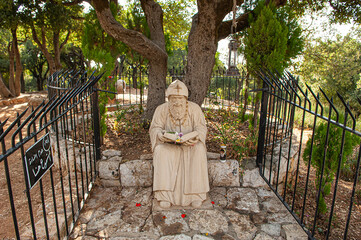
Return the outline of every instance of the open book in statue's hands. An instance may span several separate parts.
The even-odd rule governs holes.
[[[162,135],[169,141],[166,142],[170,142],[178,144],[183,144],[189,141],[190,140],[196,140],[198,136],[198,132],[194,131],[183,135],[182,133],[172,132],[166,132]]]

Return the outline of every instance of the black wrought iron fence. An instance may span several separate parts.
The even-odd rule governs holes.
[[[50,100],[42,103],[35,109],[28,109],[17,115],[13,121],[6,120],[0,122],[0,140],[2,147],[2,153],[0,157],[0,178],[1,192],[0,197],[1,203],[0,212],[1,220],[0,239],[62,239],[70,234],[93,184],[97,174],[96,160],[100,158],[99,125],[99,115],[97,107],[97,92],[94,87],[101,76],[92,76],[87,77],[86,73],[64,71],[53,74],[49,79],[48,85]]]
[[[245,95],[248,98],[247,109],[254,109],[255,99],[255,92],[249,92],[245,94],[246,84],[246,78],[248,78],[248,82],[247,86],[249,90],[258,88],[257,87],[256,79],[250,76],[248,76],[246,72],[242,72],[239,76],[227,76],[225,69],[219,69],[212,74],[212,76],[208,92],[203,104],[205,107],[209,107],[210,105],[229,106],[233,105],[244,104]],[[148,72],[146,68],[136,67],[138,68],[131,68],[123,70],[120,75],[115,78],[118,78],[111,81],[114,86],[114,90],[118,94],[114,96],[116,101],[111,101],[109,105],[114,105],[116,104],[125,106],[142,104],[146,103],[147,99],[149,82],[148,81]],[[168,69],[168,73],[166,79],[166,84],[167,86],[173,81],[177,79],[183,80],[186,71],[182,68],[174,68]],[[112,79],[115,77],[111,76],[109,77]]]
[[[257,159],[261,175],[307,233],[310,239],[359,239],[359,232],[361,221],[361,190],[360,183],[361,133],[356,128],[356,119],[343,97],[338,94],[337,99],[330,98],[320,89],[320,94],[316,94],[308,85],[304,90],[290,73],[282,76],[267,73],[260,73],[260,77],[264,83],[264,89],[262,97],[261,116],[260,120]],[[296,117],[299,122],[294,122]],[[289,137],[285,134],[289,132]]]

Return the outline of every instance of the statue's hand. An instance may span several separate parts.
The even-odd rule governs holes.
[[[185,144],[183,145],[190,146],[194,145],[199,142],[199,138],[197,136],[196,138],[190,139],[182,144]]]
[[[165,141],[166,143],[168,139],[165,137],[164,137],[163,133],[159,132],[157,136],[160,141],[164,143]]]

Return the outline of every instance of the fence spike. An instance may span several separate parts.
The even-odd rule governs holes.
[[[0,139],[3,139],[12,129],[17,123],[21,118],[21,117],[25,115],[25,114],[29,108],[27,108],[19,115],[17,112],[17,117],[11,125],[0,135]]]
[[[319,104],[321,108],[321,117],[323,114],[323,106],[321,102],[319,100],[319,95],[318,93],[316,97],[316,95],[312,90],[310,86],[306,83],[305,82],[306,86],[311,93],[313,97],[314,97],[317,102],[318,106]]]
[[[329,103],[331,107],[332,108],[333,108],[336,113],[337,117],[336,115],[336,122],[339,122],[339,114],[337,110],[332,101],[332,99],[330,100],[326,94],[322,89],[320,86],[319,89],[322,93],[326,99]]]
[[[36,109],[31,112],[29,116],[25,119],[15,131],[12,136],[12,145],[14,148],[15,144],[15,137],[22,129],[33,117],[38,110],[42,107],[42,104],[40,104]],[[44,104],[44,101],[43,102]]]
[[[345,106],[345,110],[349,113],[353,121],[353,128],[351,129],[355,130],[356,124],[356,120],[354,116],[351,111],[351,110],[341,94],[337,91],[336,92],[336,93],[338,97],[341,101],[344,106]],[[360,104],[361,104],[361,102],[359,98],[357,98]]]

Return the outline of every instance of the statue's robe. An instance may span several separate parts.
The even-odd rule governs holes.
[[[174,205],[186,206],[197,200],[204,201],[206,198],[206,194],[209,190],[209,185],[207,164],[206,149],[205,143],[207,130],[204,115],[201,109],[197,104],[188,101],[188,113],[186,119],[180,130],[179,125],[174,125],[169,114],[169,102],[160,105],[155,111],[150,128],[150,136],[152,145],[154,173],[153,189],[155,197],[158,201],[167,201]],[[181,132],[185,134],[195,131],[198,132],[199,142],[192,146],[177,145],[170,143],[162,143],[158,138],[158,133],[163,131],[170,132]]]

